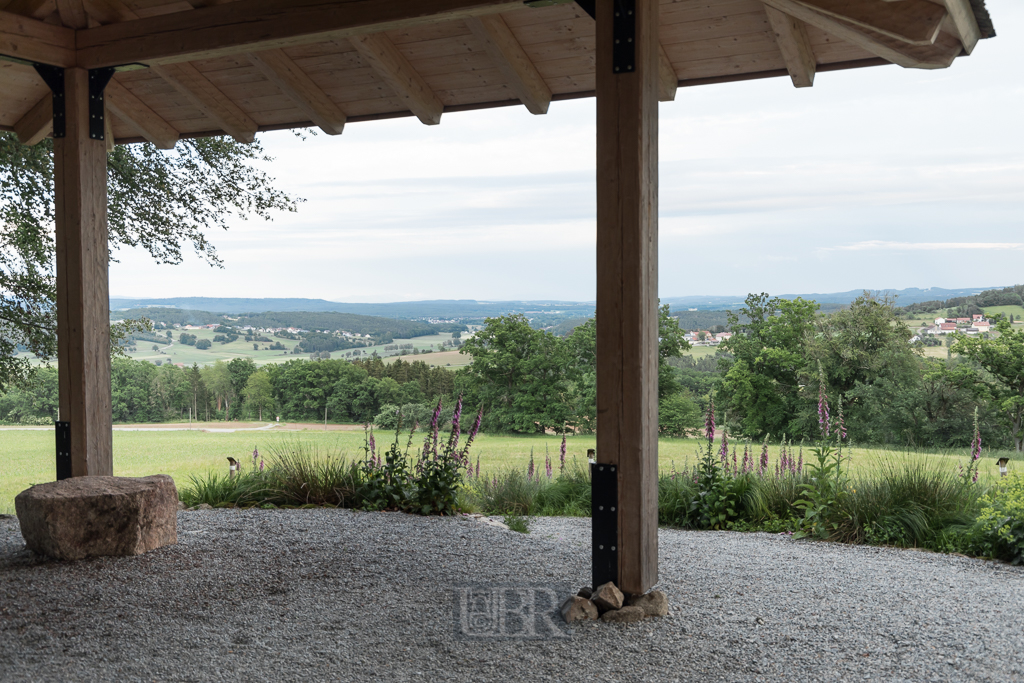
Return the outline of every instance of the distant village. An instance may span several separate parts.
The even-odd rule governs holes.
[[[921,329],[918,335],[945,335],[957,332],[968,335],[974,335],[991,332],[991,322],[982,315],[976,314],[971,317],[953,318],[936,318],[933,325]],[[922,337],[918,336],[910,341],[917,341]]]
[[[688,342],[695,346],[716,346],[732,337],[734,333],[730,332],[713,333],[709,331],[692,331],[684,334],[684,339]]]

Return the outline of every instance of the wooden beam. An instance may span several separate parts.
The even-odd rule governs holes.
[[[469,17],[522,8],[522,3],[509,0],[240,0],[234,2],[81,30],[77,34],[78,63],[86,69],[140,62],[150,64],[180,62],[323,41],[426,24],[465,19]]]
[[[68,68],[76,65],[75,38],[75,31],[62,26],[57,26],[14,13],[0,11],[0,54],[29,61]]]
[[[503,19],[499,14],[477,17],[471,17],[466,22],[473,34],[481,44],[512,90],[529,111],[534,114],[546,114],[552,97],[550,88]]]
[[[427,125],[439,124],[443,110],[443,104],[415,69],[387,37],[383,34],[352,36],[350,42],[362,58],[420,120]]]
[[[110,109],[108,102],[105,107],[104,118],[104,136],[105,148],[108,154],[115,150],[115,143],[116,145],[113,128],[113,122],[115,115]]]
[[[156,66],[152,67],[153,71],[175,88],[225,132],[241,143],[250,143],[254,141],[258,125],[190,63]]]
[[[88,71],[74,68],[65,71],[65,92],[67,115],[67,136],[54,141],[56,292],[60,419],[71,424],[71,455],[73,476],[112,475],[112,449],[109,314],[106,147],[103,141],[89,138]]]
[[[280,48],[256,53],[250,53],[246,56],[258,70],[296,104],[296,106],[327,134],[334,135],[342,133],[347,118],[345,114],[315,82],[292,60]]]
[[[938,69],[948,67],[962,51],[960,41],[947,34],[940,33],[934,44],[923,46],[913,45],[834,17],[826,15],[798,0],[761,0],[765,4],[802,21],[842,40],[862,48],[870,53],[906,68]]]
[[[84,0],[84,5],[88,15],[102,25],[135,20],[139,18],[137,14],[120,0]]]
[[[105,90],[107,108],[128,125],[136,130],[140,135],[160,149],[173,149],[179,137],[179,132],[170,124],[157,114],[125,87],[115,80],[111,80]]]
[[[795,87],[812,87],[816,70],[816,61],[810,41],[804,23],[770,6],[764,7],[788,72]]]
[[[862,0],[798,0],[802,4],[827,15],[832,16],[852,24],[913,45],[930,45],[935,42],[946,14],[944,7],[928,0],[901,0],[897,2],[866,2]]]
[[[52,95],[48,93],[36,103],[19,121],[14,124],[14,130],[22,144],[32,146],[38,143],[52,133],[53,122]]]
[[[658,95],[659,73],[658,36],[658,0],[636,0],[636,72],[613,72],[613,0],[598,0],[596,46],[597,151],[597,462],[618,465],[618,586],[629,594],[643,593],[658,581],[658,535],[658,405],[657,401],[658,367]]]
[[[663,46],[659,44],[659,101],[674,101],[678,87],[678,76]]]

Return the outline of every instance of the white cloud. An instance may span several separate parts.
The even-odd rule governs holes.
[[[902,251],[930,251],[963,250],[1024,250],[1024,243],[969,242],[897,242],[877,240],[872,240],[839,246],[822,248],[822,251],[856,251],[879,250]]]

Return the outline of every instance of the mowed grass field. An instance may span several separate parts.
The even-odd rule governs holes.
[[[273,452],[301,446],[354,459],[363,458],[364,434],[360,431],[311,431],[292,432],[254,431],[227,433],[196,431],[114,431],[114,474],[120,476],[145,476],[155,474],[170,474],[180,489],[188,485],[190,478],[212,472],[227,473],[228,456],[250,463],[252,451],[256,448],[269,460]],[[51,481],[54,477],[54,438],[51,429],[38,430],[0,430],[0,514],[14,513],[14,496],[31,485]],[[508,468],[527,469],[532,452],[537,469],[543,473],[545,457],[551,457],[557,474],[561,437],[553,435],[514,436],[480,434],[470,454],[474,464],[479,456],[481,474]],[[906,454],[882,449],[856,449],[851,450],[853,474],[867,474],[889,460],[903,458],[922,458],[935,468],[955,468],[967,459],[967,451]],[[698,439],[672,439],[659,440],[659,468],[665,473],[693,466],[697,462]],[[569,436],[567,443],[568,460],[586,461],[587,449],[596,448],[595,436]],[[980,472],[986,480],[997,477],[996,456],[1005,455],[1012,457],[1011,468],[1022,469],[1024,462],[1018,454],[985,452]],[[378,447],[386,448],[395,435],[376,433]],[[770,446],[770,462],[773,469],[778,456],[778,446]],[[415,434],[412,448],[422,447],[423,434]],[[742,461],[744,443],[737,443],[738,459]],[[760,454],[759,444],[751,446],[753,458]],[[804,460],[811,457],[810,448],[804,447]],[[238,423],[225,423],[219,427],[239,427]],[[401,443],[405,444],[408,435],[403,435]]]
[[[1024,318],[1024,307],[1020,306],[997,306],[995,307],[987,307],[983,309],[986,316],[992,317],[1001,314],[1008,318],[1013,314],[1015,323],[1022,322],[1022,318]]]

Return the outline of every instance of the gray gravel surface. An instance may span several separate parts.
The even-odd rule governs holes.
[[[0,681],[300,681],[475,681],[589,680],[606,681],[1024,681],[1024,569],[961,557],[902,550],[805,542],[774,535],[661,530],[659,587],[669,595],[670,616],[625,626],[591,622],[573,628],[570,638],[475,640],[458,635],[453,614],[453,588],[470,584],[536,586],[589,584],[589,519],[539,518],[528,536],[467,520],[337,510],[179,512],[179,543],[136,558],[98,558],[70,564],[43,560],[26,551],[15,519],[0,520]]]

